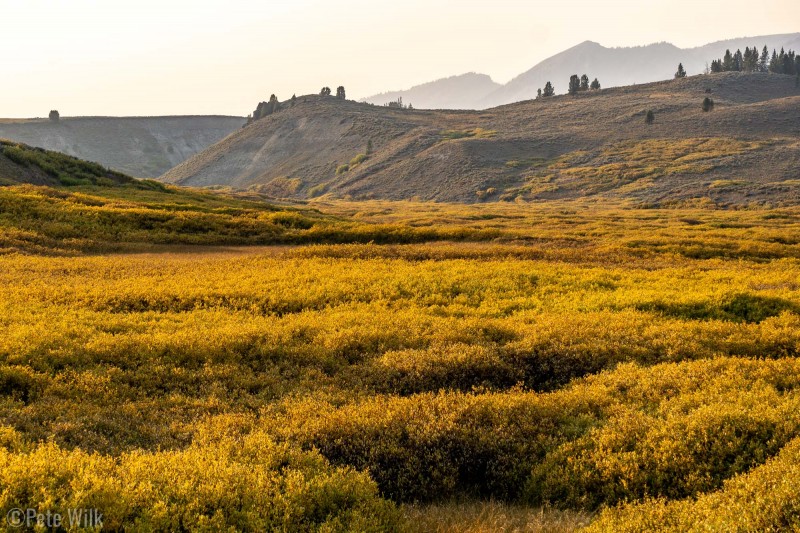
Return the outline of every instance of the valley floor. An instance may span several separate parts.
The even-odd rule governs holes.
[[[728,531],[792,530],[800,522],[800,209],[636,209],[623,204],[576,202],[474,205],[391,202],[318,202],[313,215],[266,212],[251,216],[259,225],[281,221],[291,237],[228,239],[241,226],[252,227],[248,212],[226,204],[209,213],[221,233],[192,246],[172,219],[159,220],[159,238],[148,244],[146,228],[125,229],[138,244],[120,251],[97,245],[90,227],[78,242],[54,227],[32,237],[25,228],[4,234],[7,252],[0,260],[0,510],[100,508],[107,528],[132,530],[425,531]],[[107,211],[131,214],[121,199]],[[314,224],[327,224],[325,233],[315,233]],[[23,189],[35,201],[39,192]]]

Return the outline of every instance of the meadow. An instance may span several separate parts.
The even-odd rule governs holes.
[[[0,508],[100,508],[111,530],[350,531],[756,531],[800,529],[800,208],[722,210],[702,202],[665,209],[592,201],[463,205],[426,203],[320,201],[300,206],[268,206],[258,199],[191,191],[14,186],[1,189],[0,336]]]

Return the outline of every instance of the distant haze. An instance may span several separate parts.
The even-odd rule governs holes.
[[[321,86],[346,85],[349,98],[362,98],[394,88],[405,88],[447,76],[480,71],[502,84],[552,55],[590,39],[607,47],[640,45],[665,41],[684,49],[727,38],[796,32],[800,13],[800,2],[789,0],[756,3],[740,0],[691,2],[674,0],[596,2],[588,0],[537,1],[519,0],[474,1],[414,0],[398,3],[357,0],[228,1],[190,0],[69,0],[0,0],[0,45],[4,51],[0,89],[0,117],[46,116],[50,109],[59,109],[63,116],[104,115],[245,114],[272,93],[284,100],[294,94],[317,92]]]
[[[402,91],[389,92],[369,97],[363,100],[379,105],[400,99],[420,109],[483,109],[534,98],[539,90],[549,81],[554,85],[557,94],[567,93],[568,79],[573,74],[586,74],[592,79],[598,78],[603,88],[652,82],[672,78],[679,62],[690,75],[701,74],[713,59],[721,58],[728,49],[734,51],[753,46],[760,51],[765,44],[770,51],[782,49],[800,51],[800,32],[721,41],[694,48],[682,49],[668,43],[658,43],[645,46],[608,48],[589,40],[550,57],[503,85],[496,84],[488,76],[472,73],[434,81]]]

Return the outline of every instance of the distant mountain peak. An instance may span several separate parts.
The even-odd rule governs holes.
[[[565,93],[570,75],[586,73],[591,79],[597,78],[604,88],[671,79],[681,62],[689,75],[701,74],[712,60],[721,57],[728,48],[734,50],[748,46],[794,49],[800,48],[800,33],[793,33],[724,40],[698,47],[682,49],[671,43],[662,41],[639,46],[607,47],[595,41],[586,40],[542,61],[504,85],[495,84],[488,75],[471,72],[415,86],[408,90],[385,93],[364,99],[364,101],[380,104],[400,98],[417,108],[466,109],[483,109],[533,98],[548,80],[555,86],[558,93]]]
[[[468,72],[463,74],[450,76],[426,83],[414,86],[406,90],[386,92],[363,99],[362,101],[380,105],[402,98],[404,102],[409,103],[418,108],[437,109],[435,108],[449,109],[469,108],[475,102],[501,87],[501,85],[493,81],[489,75],[473,72]]]

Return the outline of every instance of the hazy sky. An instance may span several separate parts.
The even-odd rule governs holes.
[[[666,40],[684,48],[728,38],[800,31],[800,4],[797,0],[617,1],[561,0],[539,1],[508,0],[476,1],[413,0],[385,2],[354,0],[325,1],[309,0],[276,1],[225,0],[0,0],[0,117],[44,116],[56,107],[63,116],[94,115],[223,114],[245,115],[273,92],[281,98],[318,91],[321,86],[346,86],[348,98],[358,98],[470,71],[484,72],[503,83],[548,57],[587,39],[608,46],[631,46]]]

